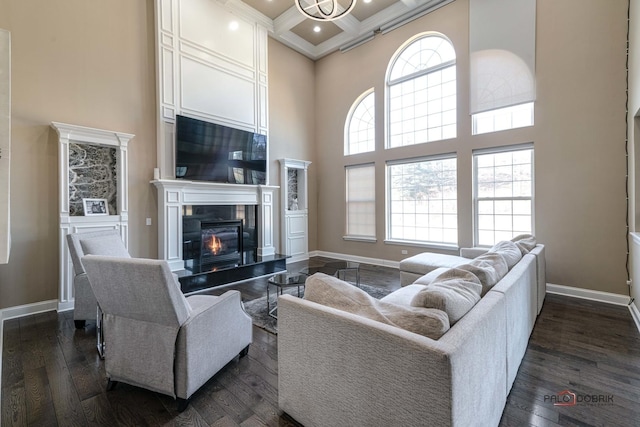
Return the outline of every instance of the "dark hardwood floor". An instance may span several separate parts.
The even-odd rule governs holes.
[[[277,397],[277,337],[254,326],[254,341],[247,357],[233,360],[195,394],[186,412],[178,413],[174,401],[169,397],[124,384],[107,393],[104,366],[95,349],[95,325],[91,323],[83,330],[75,330],[71,312],[59,313],[49,312],[5,321],[3,338],[1,426],[76,426],[93,425],[116,426],[295,426],[299,424],[279,412]],[[500,426],[635,426],[640,425],[640,336],[626,308],[564,297],[548,295],[504,411]],[[362,264],[361,282],[394,290],[399,287],[399,274],[396,269]],[[262,278],[206,292],[219,295],[228,289],[239,289],[246,301],[266,294],[266,279]],[[565,390],[576,393],[578,402],[575,406],[557,406],[548,399]],[[330,260],[325,258],[313,258],[309,261],[290,265],[289,270],[296,271],[305,266],[319,266]],[[586,402],[588,396],[602,396],[599,403]]]

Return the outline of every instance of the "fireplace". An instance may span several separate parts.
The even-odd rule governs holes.
[[[158,191],[159,258],[167,261],[174,272],[178,274],[182,292],[189,293],[256,277],[272,274],[286,270],[286,256],[275,253],[273,228],[274,222],[274,193],[278,187],[258,185],[244,185],[160,179],[152,181]],[[238,257],[241,262],[221,262],[201,264],[201,223],[242,220],[242,252]],[[210,261],[208,256],[202,260]]]
[[[243,220],[224,220],[226,221],[201,222],[200,239],[200,266],[210,265],[231,264],[239,265],[242,263],[243,245]]]
[[[183,258],[186,269],[193,273],[199,273],[235,267],[254,261],[257,255],[257,238],[259,225],[257,221],[257,207],[253,205],[188,205],[183,207]]]

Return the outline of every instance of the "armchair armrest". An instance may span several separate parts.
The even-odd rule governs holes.
[[[89,282],[88,277],[86,273],[80,273],[73,278],[74,294],[74,320],[96,320],[96,313],[97,301]]]
[[[202,295],[187,296],[187,302],[191,305],[192,311],[189,317],[181,327],[178,334],[175,365],[176,377],[176,395],[180,398],[186,399],[218,371],[252,342],[252,321],[242,307],[241,296],[238,291],[228,291],[218,297]]]

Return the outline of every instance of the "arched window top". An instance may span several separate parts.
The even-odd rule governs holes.
[[[452,44],[445,36],[434,33],[423,33],[411,38],[398,49],[389,64],[387,73],[386,96],[386,125],[385,148],[392,148],[455,138],[457,134],[457,84],[455,51]]]
[[[375,110],[374,89],[372,88],[365,92],[356,99],[347,117],[345,129],[345,145],[344,154],[349,155],[373,151],[375,150]]]
[[[422,34],[409,41],[396,56],[390,71],[388,81],[390,83],[409,76],[425,73],[437,68],[455,63],[456,57],[454,48],[450,41],[441,35],[435,34]]]

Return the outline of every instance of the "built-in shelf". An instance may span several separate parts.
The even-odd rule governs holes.
[[[311,162],[302,160],[284,158],[279,160],[280,164],[281,196],[281,239],[282,251],[290,257],[289,261],[294,262],[308,259],[308,188],[307,184],[308,178],[308,168]]]
[[[51,126],[56,130],[59,140],[59,221],[60,227],[59,240],[60,266],[58,311],[72,309],[74,305],[73,282],[73,268],[66,241],[66,234],[114,229],[119,231],[124,243],[128,248],[128,144],[135,135],[62,123],[52,122]],[[85,215],[82,202],[83,198],[107,199],[108,215]]]

